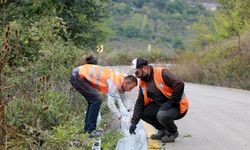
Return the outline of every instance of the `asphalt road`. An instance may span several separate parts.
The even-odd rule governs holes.
[[[165,145],[162,149],[171,150],[250,150],[250,91],[210,86],[201,85],[193,84],[186,84],[185,89],[185,94],[189,97],[190,103],[190,108],[188,114],[182,119],[176,121],[180,135],[176,140],[175,143],[169,143]]]

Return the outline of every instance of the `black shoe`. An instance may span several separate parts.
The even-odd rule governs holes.
[[[163,137],[167,135],[169,133],[165,130],[160,130],[156,133],[158,134],[153,134],[151,135],[151,139],[157,140],[161,140],[162,138]]]
[[[177,138],[179,134],[177,130],[175,133],[169,133],[169,135],[167,135],[161,138],[161,141],[165,143],[169,143],[174,142],[176,138]]]

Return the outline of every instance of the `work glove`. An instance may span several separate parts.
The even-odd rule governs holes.
[[[135,133],[136,125],[132,125],[132,123],[129,129],[129,133],[132,134],[137,134]]]

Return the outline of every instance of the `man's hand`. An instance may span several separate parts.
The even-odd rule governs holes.
[[[129,133],[132,134],[137,134],[135,133],[136,125],[131,125],[129,129]]]

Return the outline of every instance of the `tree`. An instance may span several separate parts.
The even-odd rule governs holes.
[[[77,47],[86,48],[95,48],[97,44],[98,44],[106,40],[108,36],[111,32],[106,24],[107,16],[109,16],[109,0],[102,0],[98,1],[92,0],[42,0],[36,1],[32,0],[18,1],[12,1],[8,3],[7,12],[8,10],[8,21],[16,21],[21,24],[23,37],[21,41],[28,55],[33,55],[37,54],[32,50],[38,49],[37,44],[34,40],[29,38],[30,32],[30,27],[44,17],[55,16],[62,20],[60,24],[65,26],[64,30],[58,30],[57,34],[61,36],[65,41],[72,40]]]
[[[99,3],[94,0],[68,0],[67,2],[61,3],[59,9],[57,9],[59,17],[63,18],[66,23],[67,27],[68,27],[67,30],[70,34],[70,38],[74,41],[75,44],[79,46],[86,47],[95,48],[98,43],[105,41],[105,40],[108,36],[112,30],[108,30],[108,28],[105,23],[104,25],[105,20],[104,20],[108,15],[109,17],[109,3],[107,3],[111,0],[100,0],[100,2]]]
[[[249,16],[250,12],[243,9],[246,4],[245,1],[241,0],[237,1],[233,0],[219,0],[219,1],[222,6],[222,12],[224,16],[227,20],[228,21],[228,25],[227,29],[230,35],[233,36],[237,36],[238,38],[238,49],[241,50],[241,34],[244,30],[246,26],[247,18]]]
[[[0,57],[1,58],[0,63],[0,144],[2,143],[5,137],[6,132],[5,131],[4,126],[5,122],[4,113],[4,109],[3,92],[3,85],[2,74],[5,61],[5,59],[9,52],[8,45],[7,41],[6,40],[3,44],[3,46],[1,50]],[[6,8],[7,6],[6,1],[1,1],[1,5],[3,6],[3,26],[5,26],[6,22]],[[8,33],[7,31],[5,37],[8,37]]]
[[[4,68],[5,66],[8,62],[13,51],[14,51],[19,48],[19,45],[17,40],[18,34],[19,34],[17,30],[12,30],[12,32],[9,26],[8,27],[7,14],[7,7],[8,3],[7,0],[1,1],[2,8],[3,13],[3,19],[2,24],[3,22],[3,28],[4,34],[2,47],[0,51],[1,52],[0,55],[0,144],[2,143],[5,137],[6,131],[5,132],[7,125],[6,127],[4,111],[5,109],[4,97],[3,95],[4,91],[12,86],[7,83],[5,78],[6,78],[4,74]],[[13,37],[14,35],[14,39]]]

